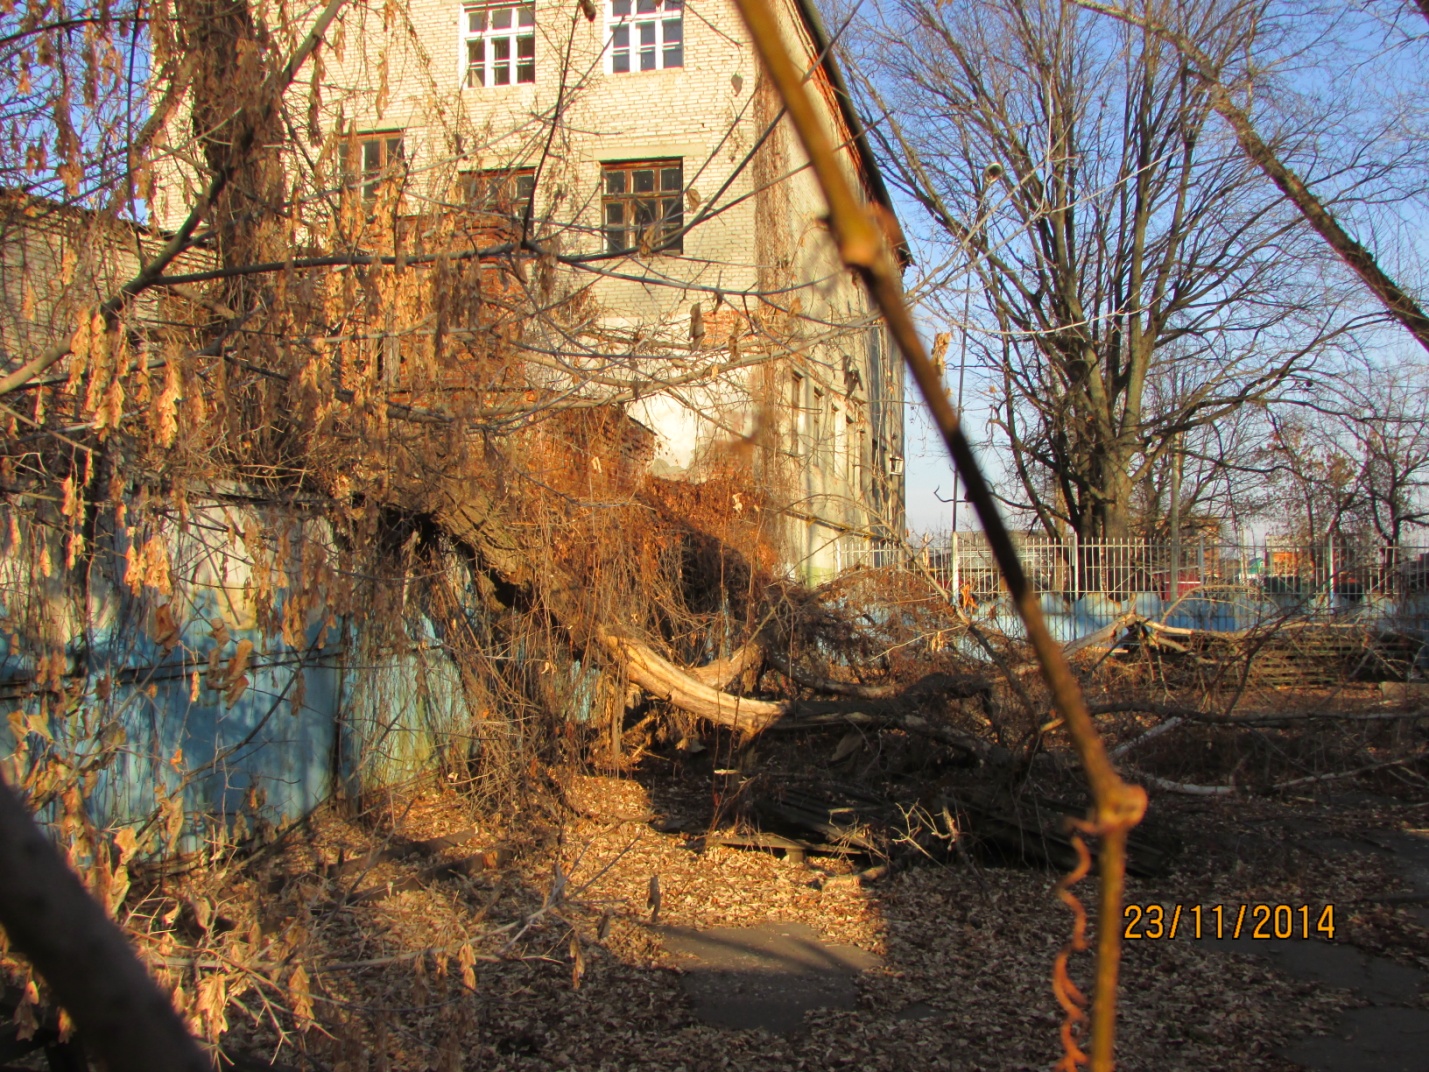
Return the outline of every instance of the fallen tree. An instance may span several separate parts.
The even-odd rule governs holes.
[[[593,617],[581,598],[586,592],[557,563],[547,562],[539,569],[514,535],[513,526],[491,498],[469,484],[449,487],[434,515],[447,533],[470,548],[505,585],[524,593],[524,601],[545,606],[581,649],[598,649],[608,661],[613,674],[687,714],[749,736],[776,726],[789,731],[837,723],[896,726],[979,756],[986,752],[988,743],[939,722],[933,710],[950,699],[977,698],[988,716],[996,714],[992,686],[984,676],[929,674],[908,685],[888,684],[874,686],[837,680],[804,669],[758,631],[730,655],[698,667],[683,667],[655,650],[648,641],[613,629],[608,619]],[[841,700],[767,700],[732,693],[721,687],[758,671],[766,662],[793,684],[815,694],[847,697]],[[773,614],[763,615],[760,625],[767,629]]]

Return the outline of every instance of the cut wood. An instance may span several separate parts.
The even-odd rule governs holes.
[[[1147,784],[1157,789],[1182,795],[1209,797],[1230,796],[1236,793],[1234,786],[1212,786],[1183,783],[1161,778],[1138,770],[1137,776]]]
[[[1141,615],[1131,612],[1120,616],[1112,622],[1088,635],[1066,644],[1063,649],[1064,654],[1070,655],[1088,648],[1102,646],[1113,640],[1122,630],[1145,620]]]

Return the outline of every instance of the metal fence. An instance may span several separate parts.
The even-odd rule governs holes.
[[[1429,629],[1429,545],[1395,546],[1339,538],[1309,544],[1269,539],[1237,541],[1191,536],[1182,539],[1093,541],[1024,535],[1014,537],[1025,569],[1048,614],[1072,616],[1063,632],[1077,636],[1108,616],[1132,610],[1206,628],[1235,629],[1271,617],[1288,615],[1380,618]],[[928,539],[893,556],[887,548],[849,557],[849,565],[888,566],[920,572],[967,609],[993,615],[1010,610],[1000,573],[982,532],[959,532]]]

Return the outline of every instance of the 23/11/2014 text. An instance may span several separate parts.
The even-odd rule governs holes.
[[[1322,938],[1333,939],[1335,934],[1334,906],[1291,905],[1287,903],[1226,905],[1131,904],[1124,908],[1125,927],[1123,937],[1128,940],[1170,940],[1178,938],[1240,938],[1244,933],[1257,940],[1277,940]]]

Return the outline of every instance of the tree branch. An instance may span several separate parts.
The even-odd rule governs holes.
[[[190,246],[193,233],[226,187],[236,164],[231,164],[216,173],[184,222],[154,258],[145,264],[137,275],[99,306],[99,314],[109,321],[133,298],[158,282],[167,266]],[[308,35],[281,70],[271,77],[265,97],[271,101],[281,97],[302,65],[312,53],[347,0],[329,0]],[[72,341],[68,340],[46,351],[30,362],[0,380],[0,396],[10,393],[46,371],[70,353]],[[252,139],[251,124],[246,135]]]
[[[1145,814],[1146,792],[1123,781],[1112,765],[1068,663],[1042,617],[1038,597],[1027,578],[991,490],[904,301],[899,269],[872,214],[862,206],[850,185],[819,114],[787,49],[775,10],[761,0],[735,0],[765,68],[780,95],[807,154],[829,208],[831,227],[843,262],[861,274],[916,382],[966,487],[1057,706],[1066,719],[1094,798],[1093,822],[1087,825],[1102,837],[1097,976],[1092,1014],[1091,1065],[1094,1072],[1112,1072],[1127,834]],[[1071,1044],[1071,1025],[1084,1014],[1073,1004],[1063,1038]],[[1080,928],[1067,950],[1084,947]],[[1062,895],[1081,910],[1064,885]],[[1080,869],[1067,883],[1086,873]],[[1067,1061],[1075,1060],[1069,1047]]]
[[[212,1064],[190,1035],[169,1000],[150,977],[119,928],[93,900],[12,791],[0,777],[0,922],[13,945],[30,960],[72,1018],[88,1043],[103,1059],[110,1072],[211,1072]]]

